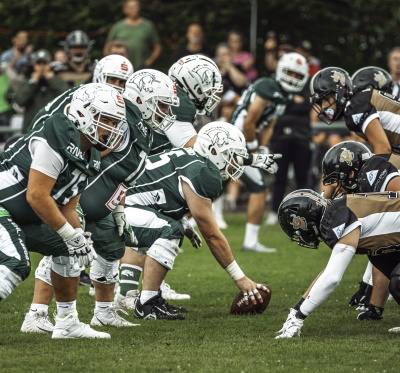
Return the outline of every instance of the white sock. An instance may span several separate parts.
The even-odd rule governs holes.
[[[245,234],[244,243],[243,245],[246,247],[251,247],[255,246],[258,242],[258,237],[259,233],[260,225],[250,224],[252,223],[247,223],[246,226],[246,230]]]
[[[372,264],[369,260],[365,271],[363,277],[363,282],[364,282],[372,286]]]
[[[32,303],[30,307],[29,314],[29,316],[33,316],[37,313],[42,312],[44,311],[47,315],[49,306],[45,304],[40,304]]]
[[[113,306],[113,302],[100,302],[96,301],[95,304],[95,312],[98,311],[102,311],[108,308],[114,307]]]
[[[150,291],[142,290],[140,297],[140,303],[143,305],[145,302],[158,294],[158,291]]]
[[[63,318],[65,317],[76,310],[76,300],[68,302],[56,302],[57,306],[57,315],[59,318]]]
[[[219,197],[212,203],[212,208],[214,215],[216,219],[223,219],[223,209],[224,199],[224,195],[223,195]]]

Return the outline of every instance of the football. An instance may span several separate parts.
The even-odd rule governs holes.
[[[270,286],[265,286],[269,289],[269,293],[260,289],[258,290],[263,299],[263,303],[258,303],[254,306],[250,300],[247,306],[244,301],[244,296],[242,292],[239,292],[235,297],[231,305],[230,314],[239,315],[251,315],[262,314],[268,306],[271,299],[272,292]]]

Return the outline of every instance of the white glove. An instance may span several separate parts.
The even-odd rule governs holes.
[[[274,160],[277,159],[282,158],[282,154],[266,154],[252,153],[253,157],[251,165],[251,167],[260,168],[272,174],[276,173],[278,169],[278,166]]]
[[[256,152],[256,153],[261,154],[266,154],[266,155],[270,154],[270,151],[268,147],[266,146],[259,146]]]
[[[275,339],[288,338],[292,338],[298,336],[300,336],[302,327],[304,322],[304,320],[300,319],[295,316],[295,314],[291,316],[289,312],[289,314],[288,318],[285,322],[282,329],[280,330],[281,334],[275,337]]]
[[[187,218],[182,218],[180,221],[184,229],[184,233],[186,237],[190,240],[193,247],[197,249],[201,247],[202,243],[202,240],[200,236],[192,226],[189,222]]]
[[[138,241],[129,223],[127,222],[126,217],[124,211],[124,206],[122,205],[117,205],[117,207],[113,210],[112,215],[116,223],[118,228],[118,232],[120,236],[125,232],[129,237],[133,244],[136,245],[138,244]]]
[[[71,265],[74,265],[76,257],[79,266],[83,266],[86,267],[90,266],[91,262],[97,258],[97,255],[93,247],[93,243],[91,239],[91,233],[85,232],[80,228],[76,228],[74,234],[68,238],[64,240],[69,252],[69,261]]]

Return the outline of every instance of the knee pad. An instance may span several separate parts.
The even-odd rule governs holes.
[[[4,299],[10,295],[14,288],[20,284],[23,280],[20,276],[14,273],[7,267],[3,265],[0,265],[0,300]],[[30,267],[28,267],[29,269],[30,271]]]
[[[400,305],[400,268],[396,267],[393,271],[390,277],[389,291],[398,304]]]
[[[35,272],[35,278],[39,279],[44,282],[51,286],[52,286],[51,275],[52,261],[52,257],[50,256],[44,256],[40,262]]]
[[[90,270],[90,280],[98,282],[104,284],[115,284],[118,280],[119,260],[112,261],[108,261],[99,255],[98,255],[96,259],[92,263]]]
[[[75,262],[72,266],[69,262],[69,257],[63,256],[59,256],[57,257],[52,257],[52,270],[59,275],[63,277],[70,278],[78,277],[80,274],[81,270],[77,262]]]
[[[169,240],[161,238],[156,240],[147,252],[148,256],[155,260],[170,271],[173,267],[174,261],[179,251],[179,239],[171,239]]]

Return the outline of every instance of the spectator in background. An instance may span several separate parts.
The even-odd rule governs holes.
[[[28,31],[20,30],[16,32],[12,38],[12,48],[5,51],[0,55],[0,63],[7,62],[10,68],[14,69],[18,74],[22,74],[24,72],[24,68],[30,61],[30,57],[33,50],[33,46],[29,44],[29,38]]]
[[[303,40],[300,44],[295,50],[295,51],[299,53],[305,57],[309,65],[309,73],[310,77],[313,77],[320,69],[321,71],[321,64],[320,60],[313,56],[312,53],[312,46],[311,42],[307,40]]]
[[[103,51],[105,52],[104,56],[113,55],[113,54],[120,55],[126,58],[128,58],[128,51],[126,42],[119,40],[114,40],[110,42],[109,41],[107,51]]]
[[[398,97],[400,96],[400,47],[395,47],[388,53],[387,60],[390,75],[392,76],[393,82],[393,89],[392,94]]]
[[[197,23],[193,23],[188,26],[186,34],[187,43],[184,47],[179,49],[175,54],[174,58],[174,62],[181,58],[182,58],[188,55],[197,54],[202,54],[208,57],[212,56],[211,50],[205,47],[203,43],[204,39],[204,33],[203,29],[201,25]]]
[[[246,76],[241,66],[233,62],[231,50],[226,43],[222,43],[217,46],[215,54],[215,61],[218,67],[222,77],[223,91],[219,108],[220,111],[219,116],[219,120],[229,121],[234,108],[242,93],[247,84]]]
[[[10,85],[8,77],[5,73],[7,63],[5,62],[0,65],[0,128],[3,127],[3,128],[9,125],[9,121],[11,116],[11,106],[9,100],[9,95]],[[8,136],[7,134],[0,133],[0,142],[4,142]]]
[[[67,35],[65,41],[59,43],[63,46],[68,59],[66,63],[58,64],[54,66],[54,72],[63,80],[68,84],[68,88],[72,88],[79,85],[90,81],[92,77],[94,68],[93,64],[90,60],[90,52],[95,41],[90,40],[87,34],[80,30],[76,30]]]
[[[285,53],[294,52],[294,47],[290,44],[282,44],[278,45],[276,34],[273,30],[267,33],[266,40],[264,44],[265,54],[264,63],[268,73],[272,74],[275,73],[277,65],[279,60]]]
[[[250,83],[256,80],[258,76],[258,73],[255,67],[255,59],[253,55],[249,52],[243,50],[244,46],[244,36],[239,32],[235,31],[231,31],[228,35],[227,42],[232,52],[232,58],[235,63],[241,66],[245,73],[248,81]]]
[[[25,107],[25,110],[23,126],[23,133],[26,133],[26,130],[33,118],[39,110],[56,97],[63,93],[68,89],[68,85],[61,78],[57,77],[51,69],[52,56],[46,49],[42,49],[33,54],[33,71],[29,80],[24,82],[15,97],[15,102],[20,106]]]
[[[107,42],[104,47],[103,54],[105,55],[108,50],[110,41],[117,40],[122,40],[126,42],[128,49],[128,58],[133,65],[135,71],[143,68],[147,68],[151,67],[161,54],[162,48],[159,35],[153,23],[140,15],[140,11],[141,7],[140,0],[124,0],[123,7],[123,11],[126,17],[122,20],[113,25],[107,37]]]

